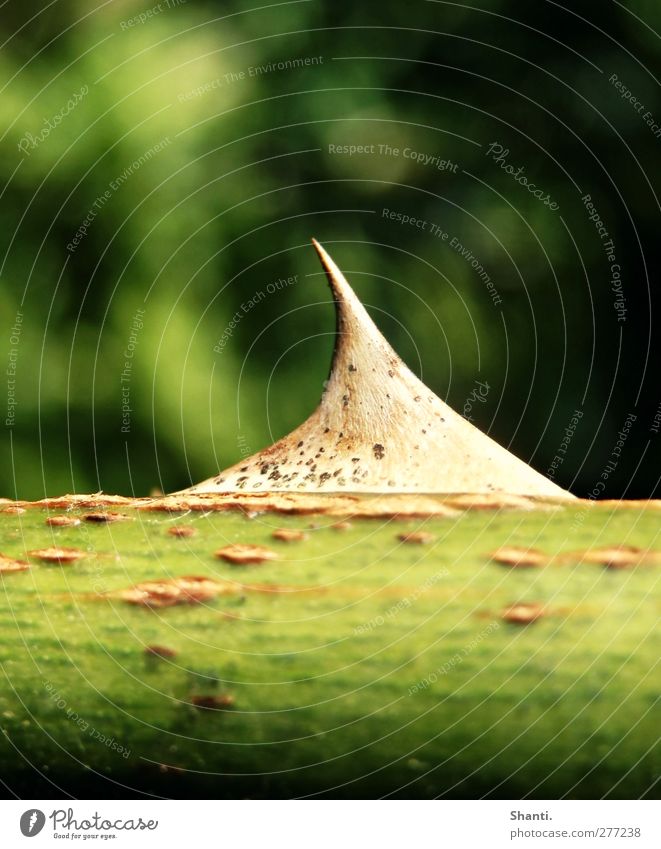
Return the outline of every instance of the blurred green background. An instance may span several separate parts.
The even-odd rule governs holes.
[[[435,392],[461,411],[479,379],[489,385],[488,397],[470,412],[479,426],[561,484],[586,497],[602,479],[599,497],[648,497],[658,491],[660,394],[658,371],[659,165],[661,109],[657,79],[661,9],[650,0],[622,4],[486,2],[474,7],[446,2],[325,3],[309,0],[250,6],[246,3],[59,0],[51,4],[7,3],[1,10],[0,312],[7,404],[3,427],[1,496],[31,498],[71,491],[136,493],[178,489],[209,476],[295,427],[316,407],[327,374],[334,328],[332,304],[309,240],[314,235],[326,245],[394,347]],[[575,410],[581,414],[563,453],[558,454]],[[609,466],[627,416],[632,425]],[[541,189],[537,198],[520,180],[522,175]],[[623,286],[620,294],[612,288],[615,264]],[[341,146],[364,147],[351,156]]]

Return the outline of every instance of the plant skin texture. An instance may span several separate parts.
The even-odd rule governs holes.
[[[256,514],[258,496],[236,495],[132,500],[106,496],[75,496],[21,505],[21,514],[0,512],[0,552],[29,568],[0,574],[0,670],[0,759],[4,784],[18,795],[50,799],[66,792],[82,798],[123,798],[132,793],[174,798],[323,797],[480,798],[635,798],[650,794],[661,765],[653,745],[657,733],[658,668],[656,591],[659,584],[660,502],[492,501],[426,495],[421,510],[436,502],[447,511],[395,517],[403,496],[330,496],[283,493]],[[219,560],[214,553],[229,544],[277,548],[279,558],[245,565]],[[540,564],[526,569],[491,557],[505,546],[540,553]],[[52,547],[85,551],[86,556],[71,562],[48,562],[28,553]],[[123,522],[84,521],[90,511],[122,512]],[[283,543],[272,538],[275,529],[300,532],[301,540]],[[46,518],[61,515],[82,520],[78,524],[47,526]],[[418,533],[431,535],[424,544],[409,544],[400,538]],[[175,537],[168,531],[184,522],[195,534]]]

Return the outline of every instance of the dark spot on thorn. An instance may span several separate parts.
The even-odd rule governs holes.
[[[269,464],[265,464],[261,467],[260,472],[262,475],[266,474],[269,468]]]
[[[415,402],[420,402],[421,400],[421,396],[417,395],[419,396],[415,396],[414,399]]]
[[[325,449],[322,447],[319,448],[319,453],[324,453]]]
[[[394,377],[394,372],[391,370],[389,370],[388,373],[389,377]]]
[[[354,457],[350,460],[354,463],[356,463],[360,461],[360,458],[358,457]]]
[[[324,429],[324,433],[328,433],[330,431],[330,427],[329,429],[328,427]]]
[[[299,441],[297,445],[297,448],[301,448],[302,447],[304,443],[303,441]]]
[[[245,467],[241,467],[240,470],[242,472],[248,471],[248,466],[243,466]]]
[[[385,454],[385,450],[383,445],[377,443],[373,445],[373,449],[374,455],[376,459],[382,459]]]
[[[320,482],[324,482],[330,479],[331,475],[330,474],[325,472],[320,475]]]
[[[356,372],[357,370],[356,366],[352,364],[349,364],[348,369],[351,372]]]

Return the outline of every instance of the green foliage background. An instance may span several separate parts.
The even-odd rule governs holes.
[[[575,409],[583,414],[555,480],[583,496],[594,490],[628,414],[637,418],[602,495],[650,496],[657,487],[658,342],[654,349],[655,275],[659,250],[658,159],[660,139],[610,80],[614,73],[660,123],[658,90],[659,6],[648,2],[589,4],[486,2],[479,8],[444,2],[360,4],[315,0],[249,7],[247,3],[162,2],[145,22],[127,23],[148,8],[138,2],[63,0],[51,5],[9,4],[1,9],[0,308],[3,359],[15,352],[15,417],[3,425],[2,494],[30,498],[66,491],[148,492],[153,486],[172,491],[209,475],[293,428],[313,409],[323,388],[332,347],[333,309],[308,238],[314,234],[328,247],[396,349],[436,392],[461,410],[477,379],[490,383],[489,399],[472,413],[477,423],[543,472],[551,465]],[[622,273],[627,321],[618,322],[604,247],[580,197],[589,192],[614,243]],[[487,154],[493,142],[560,206],[555,213],[533,196]],[[139,158],[165,140],[163,149],[138,166],[100,209],[75,252],[66,249],[98,198]],[[18,147],[28,132],[35,137],[83,85],[90,91],[28,155]],[[122,433],[122,376],[137,309],[143,310],[130,363],[130,430]],[[503,302],[496,307],[475,270],[449,243],[453,237],[467,247],[488,273]],[[456,174],[403,156],[405,148],[456,163]],[[375,153],[351,156],[329,153],[329,145],[375,145]],[[427,221],[424,229],[387,220],[384,208]],[[298,275],[295,283],[270,293],[269,284]],[[430,233],[431,221],[450,235],[446,242]],[[241,320],[219,345],[237,310]],[[386,144],[401,150],[398,156],[377,152]],[[17,314],[22,320],[17,344],[12,343]]]

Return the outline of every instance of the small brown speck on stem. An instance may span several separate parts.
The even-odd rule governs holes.
[[[612,570],[633,568],[640,565],[647,565],[661,562],[661,552],[649,551],[632,545],[617,545],[592,549],[567,555],[566,558],[577,562],[601,565]]]
[[[45,521],[46,524],[53,527],[73,527],[81,524],[81,520],[79,518],[71,516],[50,516]]]
[[[512,624],[525,625],[534,622],[544,615],[544,609],[541,605],[534,603],[519,603],[508,606],[501,613],[502,620]]]
[[[9,557],[3,554],[0,554],[0,575],[14,573],[24,571],[30,568],[29,562],[24,561]]]
[[[434,541],[435,537],[433,533],[422,531],[415,531],[398,534],[398,539],[402,542],[416,544],[428,544]]]
[[[77,549],[66,547],[51,547],[47,548],[29,551],[28,555],[39,559],[45,562],[49,562],[61,564],[70,563],[89,556],[86,552]]]
[[[153,608],[169,607],[182,604],[195,604],[210,600],[217,596],[235,594],[240,593],[240,588],[235,584],[223,581],[217,581],[209,578],[196,576],[184,576],[176,578],[141,582],[130,588],[111,595],[131,604]]]
[[[491,553],[490,557],[492,561],[502,565],[510,566],[516,568],[527,568],[541,566],[547,563],[549,558],[541,552],[535,549],[522,548],[511,546],[504,546]]]
[[[123,521],[132,521],[132,517],[123,514],[108,512],[102,512],[91,512],[84,515],[83,517],[86,522],[95,523],[111,523]]]
[[[251,565],[278,559],[279,555],[275,552],[261,545],[239,544],[233,544],[223,547],[215,552],[216,557],[230,563],[237,565]]]
[[[168,529],[167,533],[172,536],[180,538],[188,538],[194,536],[196,533],[196,529],[190,526],[176,525],[178,526],[173,526]]]
[[[202,710],[215,711],[225,711],[233,707],[235,703],[234,696],[227,695],[197,695],[191,696],[190,701],[192,706]]]
[[[300,530],[282,528],[273,532],[272,537],[277,540],[285,542],[295,542],[307,540],[307,534]]]
[[[177,651],[168,647],[161,645],[147,645],[144,650],[145,657],[156,659],[170,659],[176,657],[178,653]]]

